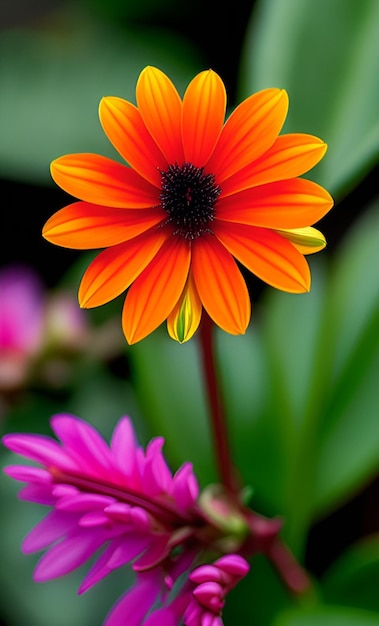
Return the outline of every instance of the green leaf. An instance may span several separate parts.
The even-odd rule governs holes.
[[[103,132],[98,118],[98,103],[103,96],[112,94],[135,102],[135,85],[140,72],[146,65],[155,64],[170,75],[180,89],[184,88],[198,66],[199,54],[193,46],[169,31],[145,29],[121,30],[81,12],[73,5],[63,9],[56,19],[39,29],[0,31],[0,118],[1,122],[0,174],[5,177],[45,184],[50,182],[49,165],[52,160],[66,153],[85,152],[96,152],[113,158],[120,159]]]
[[[321,258],[312,259],[312,287],[310,293],[298,295],[288,294],[272,290],[267,291],[261,307],[263,345],[268,361],[266,411],[271,417],[271,448],[276,450],[279,442],[282,458],[280,470],[281,490],[280,512],[285,520],[284,533],[292,548],[301,556],[301,548],[304,544],[310,523],[313,506],[312,488],[317,457],[317,429],[324,396],[320,391],[327,380],[324,366],[320,361],[320,338],[323,327],[325,300],[326,269]],[[269,458],[268,449],[261,453]],[[266,472],[272,471],[266,467]]]
[[[373,611],[379,612],[379,596],[378,591],[379,569],[379,536],[375,535],[363,540],[344,553],[329,569],[323,577],[321,585],[325,601],[336,604],[343,604]]]
[[[379,25],[379,3],[375,0],[333,0],[321,0],[315,3],[298,0],[258,0],[251,18],[244,47],[240,86],[241,98],[258,89],[275,86],[287,89],[290,99],[290,107],[285,132],[303,132],[316,134],[329,144],[327,156],[308,177],[314,178],[338,196],[347,191],[377,162],[379,155],[379,121],[377,113],[377,105],[379,98],[379,49],[377,43],[377,36]]]
[[[378,404],[379,340],[379,282],[376,274],[379,263],[379,207],[377,203],[351,230],[338,256],[336,266],[332,270],[326,300],[328,304],[326,310],[327,328],[324,339],[329,347],[325,360],[329,362],[330,380],[330,392],[325,395],[326,400],[323,418],[320,423],[318,461],[315,482],[314,505],[319,514],[330,511],[351,495],[379,469],[379,431],[377,422]]]
[[[324,301],[323,292],[323,273],[315,268],[311,293],[298,296],[269,289],[261,302],[257,305],[247,335],[238,338],[219,333],[219,361],[230,426],[233,437],[236,462],[248,484],[254,486],[254,504],[259,503],[265,514],[284,514],[288,526],[298,507],[300,482],[305,475],[305,469],[298,475],[293,451],[301,445],[300,427],[305,418],[304,414],[309,398],[309,392],[314,376],[314,361],[318,343]]]
[[[244,483],[252,487],[254,492],[254,504],[267,514],[276,514],[283,511],[283,490],[286,434],[281,416],[275,410],[271,410],[268,361],[261,335],[260,322],[253,317],[249,328],[245,335],[237,337],[217,330],[217,352],[223,395],[225,402],[234,461],[242,475]],[[277,389],[278,397],[281,390]]]
[[[262,319],[263,352],[267,356],[265,396],[260,402],[262,406],[260,419],[265,413],[272,432],[266,441],[259,441],[261,448],[258,458],[268,458],[267,466],[255,467],[256,474],[280,472],[281,490],[280,511],[286,519],[284,531],[292,548],[301,556],[309,527],[315,519],[329,513],[350,497],[377,472],[379,465],[379,431],[377,427],[377,374],[379,370],[379,283],[376,276],[379,263],[379,235],[378,206],[374,206],[351,230],[333,265],[321,263],[322,257],[311,259],[313,282],[310,294],[295,296],[270,290],[265,294],[259,314]],[[261,478],[256,481],[256,498],[260,497]],[[251,456],[256,454],[252,435]],[[269,462],[273,455],[277,455],[276,463]],[[274,486],[274,498],[278,497]]]
[[[273,626],[368,626],[379,626],[379,617],[376,613],[336,606],[334,607],[319,607],[312,609],[297,609],[286,611],[279,615],[277,619],[273,622]]]
[[[166,329],[162,327],[147,338],[137,344],[130,347],[129,354],[132,366],[132,380],[140,406],[150,428],[154,435],[164,436],[166,441],[165,452],[173,464],[178,465],[186,461],[193,462],[196,474],[204,485],[215,480],[216,476],[208,421],[207,402],[204,391],[202,367],[196,337],[189,342],[181,345],[169,338]]]

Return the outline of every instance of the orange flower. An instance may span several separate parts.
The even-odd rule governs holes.
[[[95,154],[75,154],[60,157],[51,164],[52,177],[59,186],[80,200],[59,211],[48,220],[43,231],[44,237],[57,245],[80,249],[105,248],[90,264],[81,281],[79,299],[81,307],[93,307],[106,303],[128,289],[123,310],[123,329],[128,343],[135,343],[148,335],[167,319],[169,335],[182,343],[197,331],[203,306],[218,326],[232,334],[244,334],[250,319],[251,307],[247,288],[236,260],[270,285],[295,294],[310,290],[310,271],[304,255],[322,249],[326,244],[322,234],[310,226],[324,216],[333,205],[332,197],[318,184],[298,177],[315,165],[324,155],[327,145],[316,137],[305,134],[279,135],[287,113],[288,97],[285,91],[276,88],[262,90],[243,101],[225,121],[226,97],[224,83],[213,70],[202,71],[191,81],[182,100],[170,79],[158,69],[148,66],[140,74],[136,89],[137,106],[117,97],[102,98],[99,110],[101,124],[110,141],[129,166]]]

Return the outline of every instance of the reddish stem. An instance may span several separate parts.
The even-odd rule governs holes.
[[[268,519],[260,515],[249,509],[245,508],[244,511],[246,520],[251,530],[251,534],[245,545],[246,554],[254,554],[260,552],[264,554],[274,567],[289,591],[295,595],[303,594],[310,588],[311,584],[310,578],[305,570],[298,562],[288,547],[279,536],[282,524],[281,518]]]
[[[296,595],[302,594],[308,590],[311,585],[310,580],[306,572],[296,560],[289,548],[277,537],[273,542],[268,550],[267,549],[266,555],[276,569],[278,573],[289,590]]]
[[[226,417],[217,375],[212,331],[214,326],[212,321],[204,311],[200,332],[200,345],[210,412],[211,423],[214,442],[214,450],[220,478],[229,495],[234,499],[245,513],[247,521],[251,530],[251,535],[246,544],[247,553],[263,552],[275,568],[286,586],[294,594],[304,593],[310,586],[310,580],[306,572],[300,565],[283,541],[278,536],[282,523],[279,519],[269,520],[242,506],[238,498],[241,488],[239,477],[231,459]]]
[[[235,497],[240,491],[241,485],[231,459],[226,416],[217,377],[213,338],[212,330],[214,325],[209,316],[204,311],[200,329],[200,337],[201,353],[205,377],[206,389],[209,403],[211,424],[214,443],[214,451],[221,481],[231,496]]]

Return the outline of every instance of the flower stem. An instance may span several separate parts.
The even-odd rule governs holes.
[[[214,326],[212,320],[204,311],[200,329],[200,340],[202,361],[205,377],[205,382],[209,406],[212,431],[214,443],[214,449],[219,475],[224,486],[232,497],[236,497],[240,491],[241,485],[231,459],[230,449],[226,416],[217,374],[214,350],[213,333],[212,333]]]
[[[310,579],[305,571],[296,560],[289,548],[277,537],[272,543],[266,555],[276,569],[281,578],[289,590],[295,595],[299,595],[303,594],[309,590],[311,586]]]
[[[270,519],[258,514],[250,509],[244,508],[245,518],[251,531],[244,547],[246,555],[262,552],[267,558],[275,569],[288,590],[294,595],[301,596],[309,592],[312,587],[310,578],[305,570],[298,562],[289,548],[279,536],[282,525],[281,518],[276,518]]]

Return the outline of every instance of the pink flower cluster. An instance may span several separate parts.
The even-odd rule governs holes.
[[[211,565],[201,565],[189,574],[189,580],[197,585],[192,593],[192,597],[184,616],[184,621],[187,626],[222,626],[221,613],[225,603],[225,599],[227,594],[242,578],[246,576],[249,570],[249,566],[244,558],[236,554],[232,554],[221,557]]]
[[[189,626],[220,626],[222,608],[226,594],[248,570],[247,562],[236,554],[220,558],[213,566],[196,566],[206,555],[209,534],[208,523],[197,504],[199,492],[197,480],[189,463],[183,464],[173,476],[162,454],[163,438],[152,439],[145,450],[138,445],[130,418],[124,417],[117,424],[109,445],[91,425],[71,415],[55,415],[51,421],[52,428],[59,440],[37,434],[8,434],[3,437],[3,444],[15,453],[37,462],[40,466],[11,465],[4,471],[14,479],[27,483],[19,493],[19,498],[52,507],[50,512],[25,538],[22,548],[25,553],[46,550],[35,568],[34,579],[41,582],[67,574],[80,566],[102,548],[102,552],[82,582],[78,593],[85,592],[115,569],[130,563],[136,574],[135,584],[118,602],[106,618],[105,626],[176,626],[183,620]],[[184,572],[190,575],[178,592],[172,588]]]

